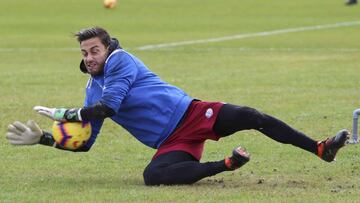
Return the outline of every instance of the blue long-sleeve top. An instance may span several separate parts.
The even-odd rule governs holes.
[[[111,108],[116,114],[110,118],[124,128],[132,135],[141,142],[146,145],[153,148],[158,148],[172,133],[181,119],[193,99],[182,90],[161,80],[158,76],[149,70],[140,59],[121,49],[117,49],[110,54],[105,63],[103,74],[95,76],[91,76],[86,87],[86,96],[84,104],[85,107],[93,105],[100,102]],[[85,145],[83,149],[87,150],[91,148],[103,124],[103,120],[91,121],[92,129],[92,133],[90,139]]]

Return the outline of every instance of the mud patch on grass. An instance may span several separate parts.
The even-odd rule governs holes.
[[[301,188],[305,189],[309,187],[307,186],[309,186],[307,182],[302,180],[289,180],[288,182],[287,180],[286,186],[288,187],[297,188]]]

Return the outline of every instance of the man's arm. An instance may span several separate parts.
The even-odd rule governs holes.
[[[48,117],[54,120],[62,122],[70,122],[87,121],[102,120],[108,117],[111,117],[115,115],[115,111],[101,102],[99,102],[94,105],[88,107],[80,108],[64,109],[66,108],[51,108],[40,106],[35,106],[34,109],[36,111],[40,114]]]

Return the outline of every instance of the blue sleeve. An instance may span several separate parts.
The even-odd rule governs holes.
[[[119,51],[109,57],[105,65],[104,72],[104,83],[103,94],[101,100],[101,102],[112,109],[117,113],[123,98],[128,94],[129,90],[136,79],[138,71],[137,65],[131,56],[123,51]]]

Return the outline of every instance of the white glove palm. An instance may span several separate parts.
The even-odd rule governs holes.
[[[18,121],[16,121],[8,126],[8,131],[7,129],[6,137],[12,145],[29,145],[38,144],[40,140],[43,133],[41,129],[34,120],[29,120],[26,125]]]

